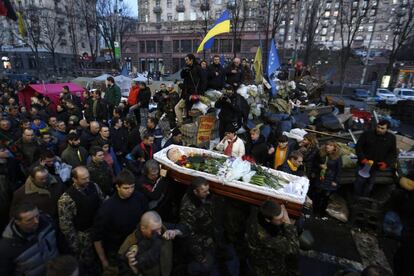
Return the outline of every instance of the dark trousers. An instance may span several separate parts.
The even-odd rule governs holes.
[[[378,171],[372,169],[370,172],[370,177],[368,178],[361,177],[360,175],[357,175],[357,179],[354,183],[354,193],[356,196],[369,197],[373,189],[375,182],[376,176]]]

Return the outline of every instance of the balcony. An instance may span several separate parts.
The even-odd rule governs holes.
[[[176,7],[176,11],[180,13],[183,12],[185,12],[185,8],[184,4],[178,4]]]
[[[162,12],[162,8],[160,6],[156,6],[153,8],[153,12],[157,14],[163,13]]]
[[[227,4],[227,9],[232,10],[234,10],[236,7],[236,3],[233,1],[229,1]]]

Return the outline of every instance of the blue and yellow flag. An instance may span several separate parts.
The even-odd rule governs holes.
[[[280,67],[280,62],[275,43],[274,39],[272,39],[270,47],[270,49],[268,57],[268,66],[267,75],[272,88],[272,94],[271,92],[272,97],[275,97],[277,93],[278,89],[276,81],[278,72],[278,70]]]
[[[197,53],[210,48],[214,45],[214,37],[221,34],[230,32],[230,15],[229,11],[226,10],[220,17],[221,18],[217,19],[215,23],[208,33],[206,35],[199,46],[197,50]]]
[[[262,83],[263,75],[263,71],[262,52],[262,48],[261,44],[260,44],[257,50],[253,64],[255,72],[255,83],[258,84]]]

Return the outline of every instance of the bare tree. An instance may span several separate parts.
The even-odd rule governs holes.
[[[79,54],[78,52],[79,38],[78,33],[81,29],[78,23],[79,22],[78,13],[76,9],[77,4],[75,3],[78,1],[72,0],[67,0],[67,5],[65,5],[65,10],[66,16],[68,23],[68,29],[69,37],[71,44],[71,48],[73,56],[75,63],[75,65]]]
[[[351,48],[355,40],[356,35],[363,23],[367,20],[369,13],[373,8],[375,9],[377,7],[372,6],[370,0],[365,1],[361,0],[339,0],[339,22],[341,42],[340,65],[340,76],[341,92],[341,96],[343,95],[345,76],[345,72],[349,59],[351,55]]]
[[[390,75],[392,72],[393,66],[396,60],[396,58],[403,45],[405,45],[414,35],[414,0],[408,0],[406,1],[401,1],[397,8],[392,12],[391,17],[391,22],[387,29],[392,31],[392,47],[386,71]]]
[[[35,0],[28,0],[30,1],[24,8],[20,3],[17,10],[23,14],[23,21],[25,33],[23,34],[16,32],[13,33],[17,38],[25,43],[31,50],[34,55],[35,66],[38,70],[37,69],[38,75],[41,71],[42,65],[39,58],[39,49],[43,43],[41,35],[41,20],[40,16],[42,9],[37,5],[35,5]]]
[[[91,53],[92,61],[95,62],[97,55],[99,40],[99,29],[97,19],[96,6],[89,0],[76,0],[76,4],[78,5],[78,9],[80,13],[80,26],[82,26],[86,34],[88,44],[90,53]]]
[[[57,72],[56,67],[56,52],[57,48],[62,40],[64,33],[60,27],[55,23],[62,20],[55,12],[50,10],[46,8],[41,11],[41,16],[42,38],[44,47],[49,51],[52,57],[53,69],[55,73]]]
[[[270,0],[266,2],[266,1],[261,2],[261,9],[263,10],[262,15],[263,16],[262,21],[265,20],[263,26],[263,30],[265,33],[265,37],[263,49],[263,54],[264,68],[267,68],[267,58],[269,47],[269,40],[274,39],[284,17],[289,0]]]
[[[112,0],[97,0],[97,18],[98,28],[101,35],[106,45],[110,50],[111,57],[114,68],[117,68],[118,63],[116,57],[115,43],[117,40],[120,44],[121,49],[127,38],[126,34],[133,26],[133,19],[129,15],[130,9],[124,1]]]
[[[318,29],[323,12],[322,8],[323,9],[325,5],[325,0],[311,0],[310,6],[307,10],[305,18],[304,29],[305,31],[303,32],[305,39],[306,37],[305,44],[304,61],[304,65],[309,65],[312,51],[313,50],[316,34],[316,30]]]
[[[230,0],[227,5],[227,7],[230,11],[232,16],[231,25],[231,32],[233,40],[233,56],[236,57],[237,53],[237,49],[236,44],[238,44],[239,40],[241,37],[241,33],[243,32],[247,17],[247,0]]]

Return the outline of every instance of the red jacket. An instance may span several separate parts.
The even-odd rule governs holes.
[[[128,100],[128,104],[129,106],[133,106],[133,105],[137,104],[137,101],[139,93],[139,86],[132,86],[129,93]]]

